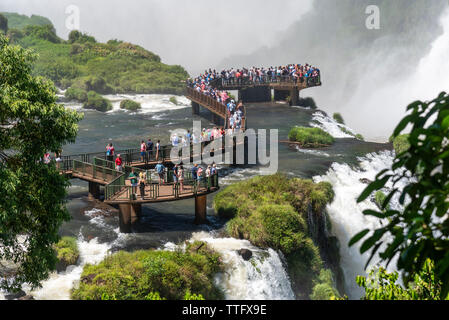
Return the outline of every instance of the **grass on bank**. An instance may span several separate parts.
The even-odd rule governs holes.
[[[223,299],[223,294],[214,282],[214,275],[224,269],[219,254],[210,249],[205,243],[196,241],[187,245],[185,251],[179,249],[175,251],[149,250],[143,250],[132,252],[121,251],[107,257],[97,265],[86,265],[81,276],[79,287],[72,290],[72,299],[86,300],[182,300]]]

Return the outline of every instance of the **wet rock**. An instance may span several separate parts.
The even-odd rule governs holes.
[[[363,179],[359,179],[360,182],[366,184],[370,184],[372,181],[366,178],[361,178]]]
[[[23,290],[21,290],[15,293],[9,293],[4,295],[6,300],[11,300],[18,299],[27,295],[26,294]]]
[[[31,295],[26,295],[24,296],[17,299],[19,300],[34,300],[34,297]]]
[[[247,261],[251,259],[252,255],[252,251],[247,249],[241,249],[237,251],[239,255],[241,255],[244,260]]]

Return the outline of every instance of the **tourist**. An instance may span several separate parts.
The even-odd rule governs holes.
[[[207,188],[209,189],[211,185],[211,167],[209,164],[205,172],[205,175],[207,184]]]
[[[128,177],[128,180],[130,180],[132,188],[132,199],[134,199],[138,196],[136,196],[137,192],[138,181],[137,176],[135,173],[135,171],[133,167],[132,170]]]
[[[118,171],[122,172],[123,170],[123,169],[122,165],[123,161],[121,157],[121,154],[118,154],[116,159],[115,160],[115,167],[116,171]]]
[[[179,168],[178,164],[175,164],[175,166],[173,170],[173,180],[176,185],[178,182],[178,172]]]
[[[107,160],[112,162],[114,157],[114,152],[115,150],[112,143],[109,143],[106,147],[106,154]]]
[[[44,154],[43,160],[44,164],[48,164],[46,165],[50,164],[51,160],[51,156],[49,152],[48,152]]]
[[[155,168],[159,177],[159,185],[162,185],[164,183],[165,179],[165,167],[162,163],[162,161],[159,161]]]
[[[171,140],[173,148],[174,147],[178,147],[179,141],[178,135],[176,133],[174,134],[173,134],[170,140]]]
[[[148,160],[151,161],[152,154],[153,150],[153,143],[151,139],[148,139],[147,146]]]
[[[197,173],[197,177],[198,185],[199,187],[201,180],[202,182],[203,176],[203,170],[201,166],[198,166]]]
[[[62,151],[63,150],[55,152],[55,157],[56,167],[59,171],[61,164],[62,161],[63,163],[62,154],[61,156]]]
[[[156,161],[159,161],[159,157],[161,148],[160,140],[158,140],[156,144]]]
[[[191,168],[191,172],[192,178],[195,184],[196,181],[197,183],[198,178],[197,174],[198,170],[198,164],[193,164],[195,165]]]
[[[178,181],[179,181],[181,189],[181,192],[185,191],[184,190],[183,186],[184,176],[184,170],[183,165],[180,165],[177,172]]]
[[[144,200],[145,194],[145,193],[146,175],[144,171],[141,171],[139,174],[139,181],[140,191],[141,199]]]
[[[146,150],[146,144],[142,139],[140,147],[141,162],[145,162]]]

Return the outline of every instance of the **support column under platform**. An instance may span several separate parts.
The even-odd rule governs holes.
[[[206,224],[207,222],[207,217],[206,219],[207,211],[207,195],[203,195],[201,196],[196,196],[195,199],[195,219],[194,223],[198,225],[199,224]]]
[[[192,101],[191,103],[192,107],[192,114],[194,115],[198,115],[200,111],[200,105],[197,103]]]
[[[242,100],[244,104],[245,103],[267,102],[271,101],[271,88],[268,86],[259,86],[257,87],[251,87],[244,89],[239,90],[239,100]]]
[[[119,204],[119,228],[121,233],[131,233],[132,227],[139,219],[141,215],[141,204],[135,204],[128,203],[124,204]]]
[[[88,199],[91,200],[99,199],[100,195],[100,186],[98,183],[92,182],[88,182]]]

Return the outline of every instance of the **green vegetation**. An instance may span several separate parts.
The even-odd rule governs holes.
[[[85,90],[77,88],[68,88],[65,93],[65,97],[71,100],[75,100],[83,103],[87,101],[87,93]]]
[[[335,140],[330,134],[319,128],[299,127],[295,127],[290,130],[288,137],[290,141],[300,142],[301,147],[308,148],[314,148],[324,146],[328,146],[334,143]]]
[[[130,100],[123,100],[122,102],[121,100],[120,107],[121,109],[125,109],[131,111],[136,111],[140,109],[141,109],[141,104],[137,102]]]
[[[279,250],[286,256],[290,277],[293,281],[296,295],[301,298],[308,298],[314,286],[322,283],[320,275],[324,267],[319,250],[312,239],[313,235],[307,224],[309,218],[318,220],[325,208],[326,204],[332,201],[334,195],[330,184],[324,182],[317,184],[310,180],[289,179],[282,175],[278,174],[271,176],[261,176],[229,186],[214,197],[214,208],[219,216],[233,218],[227,223],[226,230],[231,237],[247,239],[256,246],[264,248],[268,247]]]
[[[137,251],[132,253],[121,251],[108,257],[98,265],[86,265],[83,271],[79,288],[72,290],[72,298],[82,300],[99,300],[107,298],[121,300],[159,300],[163,299],[176,300],[187,299],[192,300],[209,299],[223,299],[223,294],[214,283],[214,275],[222,270],[223,266],[220,257],[203,242],[187,243],[185,251],[179,249],[175,251],[148,250],[144,251]]]
[[[23,29],[28,26],[37,26],[52,25],[51,21],[44,17],[36,15],[31,15],[31,17],[29,17],[25,15],[21,15],[16,13],[12,13],[2,12],[1,14],[5,17],[7,18],[8,22],[9,29],[19,29],[19,30]]]
[[[33,70],[34,75],[41,75],[50,79],[59,87],[63,89],[72,87],[89,91],[93,90],[100,94],[119,93],[152,93],[183,94],[184,80],[188,78],[188,73],[179,65],[170,66],[162,63],[159,56],[136,45],[121,41],[111,40],[106,43],[97,43],[94,37],[76,31],[72,31],[67,42],[56,35],[54,28],[50,21],[45,22],[36,18],[14,15],[14,20],[9,29],[8,35],[11,41],[24,47],[33,49],[39,56]],[[40,21],[33,24],[36,19]]]
[[[393,134],[393,140],[397,139],[405,128],[409,126],[413,128],[408,138],[408,152],[397,153],[391,171],[387,169],[381,172],[376,176],[376,180],[369,184],[358,198],[359,202],[363,201],[374,192],[383,188],[390,179],[393,185],[382,206],[381,211],[365,210],[363,214],[383,219],[388,218],[388,223],[375,230],[365,229],[352,238],[349,245],[353,245],[368,236],[363,242],[360,248],[361,254],[371,249],[371,259],[385,241],[385,250],[379,253],[380,259],[390,262],[394,257],[398,257],[397,268],[404,271],[404,284],[408,284],[425,267],[427,259],[431,259],[434,263],[434,279],[442,283],[439,295],[441,299],[449,298],[449,253],[449,216],[447,215],[449,207],[449,153],[449,145],[446,140],[449,135],[449,95],[443,92],[431,102],[416,101],[407,107],[408,114],[398,125]],[[405,208],[400,211],[386,208],[394,194],[400,192],[399,202]],[[397,183],[404,175],[413,177],[401,191],[398,190]],[[425,125],[431,116],[434,121]],[[389,240],[382,240],[384,235],[388,235]],[[406,198],[414,200],[406,202]]]
[[[178,105],[178,101],[177,101],[176,97],[172,96],[173,97],[170,97],[169,101],[174,104],[177,105]]]
[[[57,260],[53,247],[58,240],[58,232],[62,223],[69,220],[70,216],[65,205],[66,189],[69,185],[67,178],[59,173],[54,163],[47,165],[40,161],[46,151],[58,152],[64,144],[74,142],[78,129],[77,122],[81,120],[82,116],[57,104],[56,89],[51,82],[41,77],[32,76],[31,71],[36,57],[33,53],[17,46],[10,45],[5,37],[0,33],[0,188],[3,192],[0,201],[0,260],[14,261],[18,269],[13,281],[9,282],[0,274],[0,287],[9,291],[19,290],[24,283],[28,283],[33,289],[39,286],[41,281],[47,278],[50,270],[54,270]],[[20,241],[25,237],[27,242]]]
[[[6,34],[8,30],[8,21],[6,17],[2,14],[0,12],[0,31],[4,34]]]
[[[379,190],[375,193],[375,202],[379,209],[382,209],[383,204],[385,200],[387,197],[383,191]],[[386,208],[388,210],[390,207],[388,204]]]
[[[360,134],[356,134],[355,137],[358,141],[359,140],[364,141],[364,137]]]
[[[409,282],[406,288],[397,283],[398,276],[398,272],[389,273],[382,267],[378,269],[377,273],[372,269],[368,277],[358,276],[356,281],[359,286],[365,289],[365,296],[361,299],[368,300],[441,300],[441,282],[436,280],[434,269],[434,263],[429,259],[427,259],[424,264],[422,270],[413,276],[413,281]]]
[[[79,257],[79,251],[76,239],[71,237],[63,237],[54,247],[57,255],[58,263],[57,269],[65,270],[67,266],[71,265],[75,265]]]
[[[298,101],[298,106],[307,107],[309,107],[316,110],[317,106],[313,98],[311,97],[308,97],[304,98],[299,98]]]
[[[344,125],[345,123],[341,114],[339,113],[334,113],[333,115],[333,119],[338,123]]]
[[[410,144],[408,140],[410,135],[408,134],[404,134],[398,136],[393,139],[393,147],[395,151],[396,154],[398,155],[402,153],[407,151],[410,147]]]
[[[94,109],[98,111],[104,112],[112,110],[112,105],[110,101],[97,93],[93,91],[89,91],[87,94],[87,100],[84,102],[83,107],[87,109]]]
[[[332,272],[328,269],[322,269],[319,276],[317,280],[315,280],[315,284],[313,288],[312,293],[310,296],[311,300],[330,300],[335,297],[339,297],[339,292],[335,289],[334,282]]]

